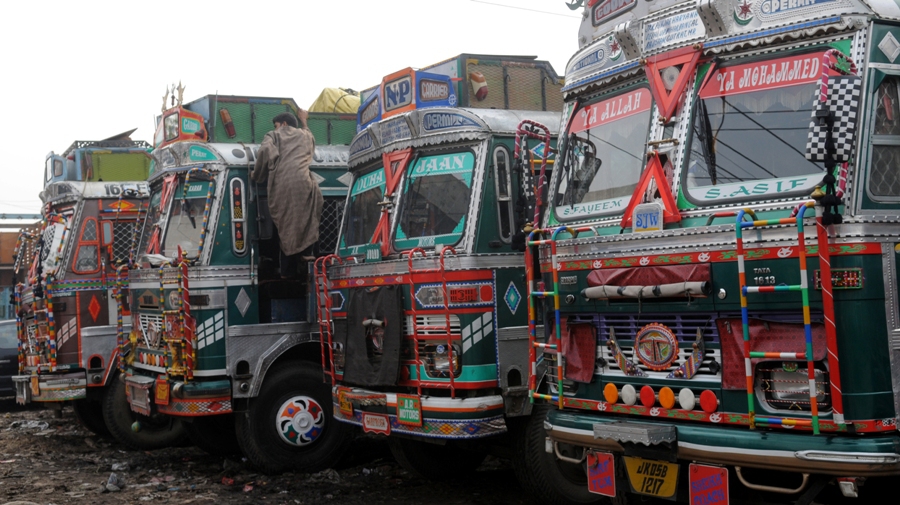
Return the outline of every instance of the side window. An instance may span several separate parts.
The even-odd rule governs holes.
[[[494,149],[493,155],[494,175],[495,175],[500,237],[504,242],[509,242],[511,238],[514,225],[514,214],[512,206],[511,190],[512,186],[511,181],[509,157],[508,151],[503,147],[499,146]]]
[[[53,169],[54,175],[55,177],[59,177],[63,175],[63,161],[60,159],[54,159],[53,162]]]
[[[96,218],[86,218],[82,227],[76,252],[73,267],[74,272],[80,274],[86,274],[97,273],[99,270],[99,241],[98,226]]]
[[[868,184],[869,195],[878,199],[897,200],[900,196],[900,173],[897,169],[900,158],[900,92],[900,76],[887,76],[877,90],[874,98],[875,112],[875,122],[873,130],[872,143],[871,166]]]
[[[180,132],[180,128],[179,120],[180,114],[174,113],[164,118],[165,141],[170,141],[175,139],[179,137]]]

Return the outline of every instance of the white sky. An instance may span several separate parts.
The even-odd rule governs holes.
[[[576,47],[581,11],[570,11],[563,0],[394,0],[206,1],[4,1],[0,7],[0,69],[3,106],[0,133],[7,154],[0,171],[0,213],[39,213],[44,158],[49,151],[61,153],[75,140],[98,140],[137,127],[132,138],[150,141],[167,84],[183,82],[186,102],[208,94],[290,97],[306,109],[325,87],[348,87],[361,90],[378,84],[383,76],[406,67],[423,67],[463,53],[533,55],[550,62],[561,76]]]

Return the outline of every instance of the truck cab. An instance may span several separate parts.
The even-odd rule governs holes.
[[[130,325],[131,318],[126,306],[116,317],[117,270],[133,262],[140,229],[146,216],[149,188],[145,181],[150,166],[149,143],[130,140],[127,133],[100,141],[76,141],[60,156],[52,152],[46,156],[41,225],[35,232],[23,232],[19,246],[17,265],[24,282],[17,286],[15,297],[21,347],[18,375],[14,377],[17,402],[24,404],[33,402],[59,409],[66,403],[72,404],[79,420],[91,431],[112,435],[123,444],[140,448],[162,447],[177,441],[185,435],[179,426],[166,420],[145,419],[146,430],[138,435],[130,429],[137,417],[121,407],[125,395],[117,378],[118,328]]]
[[[530,490],[543,498],[597,502],[605,495],[623,503],[632,494],[700,503],[725,503],[738,496],[769,501],[778,493],[807,504],[831,481],[847,496],[857,496],[862,477],[895,476],[900,473],[897,323],[896,247],[900,230],[893,222],[896,207],[890,165],[896,109],[896,9],[861,3],[744,2],[726,8],[722,2],[586,3],[580,46],[568,64],[559,158],[550,186],[551,203],[528,241],[528,304],[547,324],[531,328],[532,364],[529,387],[544,434],[532,440],[531,455],[549,448],[557,459],[552,479],[531,482]]]
[[[242,451],[254,464],[268,471],[317,468],[331,464],[347,445],[340,426],[330,422],[329,389],[321,384],[318,336],[307,274],[287,278],[278,270],[280,246],[269,211],[267,188],[248,179],[264,135],[273,129],[272,118],[283,112],[297,113],[298,107],[292,99],[210,95],[166,110],[160,119],[150,176],[149,215],[138,246],[140,261],[128,272],[129,288],[126,296],[135,320],[122,361],[130,408],[145,415],[160,414],[184,420],[191,440],[211,453]],[[334,248],[346,193],[349,134],[356,128],[354,115],[310,114],[309,122],[317,143],[311,169],[325,200],[319,231],[319,248]]]
[[[526,197],[523,187],[531,188],[551,173],[559,109],[554,97],[561,83],[549,63],[527,57],[462,55],[423,69],[405,69],[386,76],[380,86],[364,91],[359,114],[359,131],[350,147],[350,189],[336,254],[317,261],[317,280],[325,373],[333,385],[334,415],[339,421],[361,427],[364,432],[386,435],[399,462],[418,475],[437,478],[474,471],[490,445],[499,445],[513,418],[528,415],[531,405],[525,396],[527,371],[527,318],[522,252],[513,246],[526,221],[533,219],[533,200]]]

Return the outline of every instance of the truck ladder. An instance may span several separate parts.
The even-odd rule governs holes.
[[[748,209],[738,211],[735,226],[741,309],[749,421],[750,429],[755,429],[757,424],[781,426],[811,426],[815,435],[819,433],[819,420],[810,314],[808,277],[807,272],[807,257],[803,224],[805,209],[814,206],[812,201],[800,207],[795,217],[767,220],[757,220],[754,213]],[[747,295],[773,293],[787,291],[801,291],[802,298],[805,339],[805,352],[756,352],[750,350],[750,339]],[[757,416],[755,410],[752,366],[751,362],[752,358],[803,359],[807,361],[808,383],[811,414],[811,419],[780,417]],[[800,284],[794,285],[759,286],[747,286],[746,280],[744,251],[742,231],[746,228],[759,228],[779,225],[793,225],[797,227],[800,270]],[[750,214],[753,220],[749,222],[742,221],[745,214]]]
[[[185,259],[179,245],[176,268],[176,277],[174,281],[165,279],[166,268],[174,266],[167,262],[162,263],[158,269],[159,275],[159,302],[162,318],[161,325],[162,339],[165,344],[164,357],[166,364],[166,374],[170,376],[182,376],[185,381],[192,379],[195,359],[196,338],[195,321],[191,313],[189,298],[188,260]],[[173,309],[165,310],[165,286],[175,284],[177,291],[178,306]],[[168,331],[166,320],[169,315],[174,315],[178,317],[179,326],[177,330]],[[171,365],[168,364],[171,356]]]
[[[529,397],[532,404],[535,398],[555,402],[559,409],[563,408],[564,398],[563,389],[564,367],[564,353],[562,347],[561,320],[559,292],[559,268],[557,258],[557,248],[558,234],[564,231],[568,232],[574,239],[581,232],[595,232],[591,227],[574,228],[563,226],[556,228],[536,229],[531,231],[526,241],[525,259],[526,265],[526,279],[528,299],[529,354],[530,371],[529,378]],[[557,395],[545,395],[537,392],[537,349],[545,349],[557,351]],[[554,313],[555,333],[558,344],[538,342],[536,332],[536,299],[552,297],[554,301],[553,309]],[[548,291],[543,287],[538,288],[541,272],[535,272],[532,248],[540,249],[541,246],[549,246],[551,256],[550,267],[553,283],[553,289]],[[535,240],[535,236],[544,236],[550,233],[550,239]]]
[[[315,259],[314,272],[316,303],[320,333],[321,360],[323,373],[323,382],[326,376],[330,377],[332,386],[336,383],[334,360],[334,354],[333,341],[334,337],[333,314],[333,301],[329,291],[329,281],[327,275],[327,268],[335,263],[343,264],[343,260],[338,255],[332,254]]]
[[[425,259],[425,251],[421,248],[414,248],[406,254],[408,260],[410,299],[410,311],[412,318],[412,333],[414,353],[415,379],[418,395],[422,396],[422,387],[439,388],[450,388],[451,398],[455,398],[454,357],[450,319],[449,296],[447,284],[445,265],[446,255],[448,251],[455,256],[456,252],[453,247],[444,245],[439,254],[439,268],[426,269],[415,269],[413,265],[413,259],[418,252]],[[444,306],[445,326],[423,325],[418,324],[415,293],[416,277],[428,273],[440,273],[442,285],[442,298]],[[445,331],[448,356],[448,368],[449,382],[423,381],[421,375],[424,364],[421,360],[419,353],[419,342],[420,338],[419,331]]]

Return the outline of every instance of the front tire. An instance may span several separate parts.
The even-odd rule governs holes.
[[[153,450],[176,445],[186,439],[186,434],[180,419],[173,417],[158,414],[150,417],[139,414],[132,411],[126,397],[124,381],[114,378],[107,387],[103,400],[102,406],[103,418],[110,433],[117,441],[130,448],[138,450]],[[136,432],[133,428],[134,422],[139,422],[140,429]]]
[[[518,420],[513,430],[513,439],[515,458],[518,464],[514,466],[516,476],[520,483],[538,502],[551,505],[576,503],[583,504],[604,503],[627,504],[621,489],[618,497],[611,502],[602,496],[588,492],[587,476],[584,463],[578,465],[559,460],[554,454],[547,453],[545,449],[546,432],[543,425],[550,406],[536,403],[529,418]]]
[[[286,471],[315,472],[331,467],[338,462],[345,452],[351,439],[351,430],[349,426],[334,419],[330,386],[322,382],[321,371],[314,370],[312,364],[295,364],[268,372],[258,398],[251,399],[248,411],[236,414],[236,426],[238,443],[243,453],[254,466],[266,473],[272,474]]]
[[[434,481],[442,481],[458,479],[473,474],[486,457],[484,452],[469,451],[449,442],[445,445],[439,445],[421,441],[397,437],[389,437],[389,445],[392,453],[399,464],[407,471],[424,479]]]
[[[225,457],[240,454],[241,450],[238,444],[235,426],[235,414],[224,414],[221,415],[195,417],[191,420],[182,423],[189,439],[192,443],[212,456]]]
[[[103,416],[102,402],[85,399],[82,399],[73,401],[73,408],[76,418],[80,424],[93,433],[102,437],[111,437],[110,432],[105,423]]]

